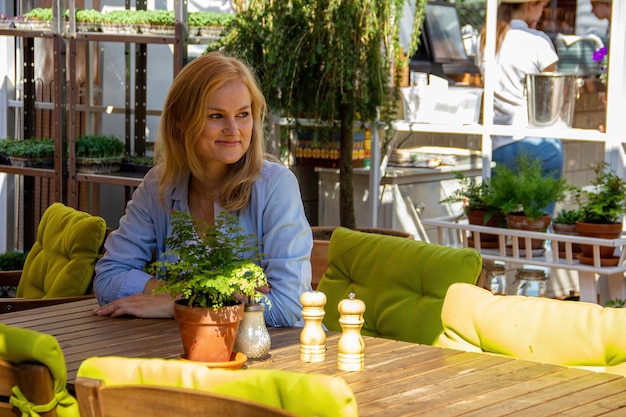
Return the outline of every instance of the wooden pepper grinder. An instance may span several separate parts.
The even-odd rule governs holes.
[[[326,352],[326,334],[322,325],[322,321],[325,314],[324,308],[327,300],[325,293],[316,291],[302,293],[300,301],[303,306],[302,314],[304,321],[304,325],[300,335],[300,359],[305,362],[321,362],[325,360]]]
[[[359,371],[364,369],[364,342],[361,333],[361,329],[364,322],[363,315],[365,308],[364,301],[356,299],[354,293],[350,293],[349,298],[340,301],[338,307],[340,315],[339,322],[342,328],[342,334],[338,342],[338,369],[345,371]]]

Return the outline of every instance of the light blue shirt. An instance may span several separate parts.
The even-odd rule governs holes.
[[[254,182],[248,207],[233,213],[238,216],[244,234],[255,234],[258,239],[258,251],[266,255],[261,263],[271,287],[268,297],[272,307],[265,309],[265,320],[268,325],[278,327],[296,325],[301,319],[302,306],[299,301],[301,293],[311,290],[311,271],[310,256],[313,243],[311,229],[305,215],[298,182],[294,174],[286,167],[280,164],[265,161],[259,178]],[[127,205],[125,215],[120,219],[119,228],[111,233],[105,244],[106,253],[96,266],[96,275],[94,281],[94,291],[99,303],[103,305],[116,299],[143,292],[146,282],[153,277],[142,269],[153,260],[153,252],[158,260],[166,250],[164,241],[170,231],[170,214],[173,209],[188,212],[188,193],[189,177],[182,178],[173,189],[165,193],[166,207],[158,200],[158,166],[149,171]],[[216,202],[215,211],[216,215],[222,210]]]

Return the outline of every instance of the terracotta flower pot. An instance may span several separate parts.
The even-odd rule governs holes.
[[[507,214],[506,217],[508,229],[513,229],[530,231],[541,232],[546,232],[551,222],[551,215],[545,215],[531,221],[526,215]],[[545,240],[537,239],[531,239],[531,249],[542,249],[544,245]],[[523,239],[520,243],[520,249],[525,249]]]
[[[501,228],[505,222],[505,221],[501,215],[492,215],[485,223],[485,216],[489,213],[485,210],[472,209],[472,210],[467,211],[466,215],[468,219],[469,224],[474,225]],[[498,242],[498,235],[493,234],[481,233],[480,235],[481,247],[499,247]],[[470,246],[473,246],[473,234],[470,238]]]
[[[554,233],[564,235],[577,236],[578,234],[576,231],[576,224],[553,223],[552,226]],[[560,257],[565,257],[566,248],[565,242],[558,242],[558,247]],[[572,243],[572,253],[577,254],[582,252],[582,248],[580,244]]]
[[[602,224],[578,222],[576,224],[576,230],[579,235],[595,238],[612,239],[616,239],[620,237],[622,230],[622,223],[606,224]],[[613,257],[616,247],[600,246],[600,258],[609,258]],[[593,245],[582,245],[582,253],[585,258],[593,258]]]
[[[193,307],[186,305],[182,299],[174,303],[174,317],[178,323],[184,351],[184,359],[201,362],[225,362],[230,361],[239,325],[244,315],[244,304],[225,307],[215,310],[211,308]]]

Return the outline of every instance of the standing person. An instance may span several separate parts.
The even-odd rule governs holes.
[[[193,60],[174,79],[164,105],[157,137],[157,166],[148,172],[128,203],[118,229],[111,233],[105,244],[106,253],[96,266],[94,291],[101,306],[94,311],[97,315],[151,317],[173,317],[173,299],[168,295],[153,295],[153,289],[160,285],[159,281],[142,270],[154,257],[159,260],[166,249],[164,241],[171,229],[170,216],[173,209],[188,212],[196,219],[211,224],[221,211],[226,210],[238,216],[243,234],[256,234],[259,251],[264,257],[260,264],[268,277],[269,287],[258,289],[267,295],[272,305],[264,311],[266,323],[271,326],[294,326],[301,318],[300,294],[311,289],[311,265],[312,233],[305,215],[298,182],[294,174],[285,166],[264,159],[264,124],[266,103],[252,70],[240,61],[217,52],[212,52]]]
[[[549,4],[548,0],[537,1],[525,0],[501,0],[498,9],[496,37],[496,63],[494,101],[494,124],[519,126],[526,128],[528,124],[527,101],[525,95],[525,75],[556,71],[558,56],[550,39],[545,33],[535,29],[545,7]],[[554,175],[560,178],[563,170],[563,152],[561,140],[555,138],[498,136],[494,135],[492,139],[492,160],[497,164],[505,165],[514,171],[516,158],[519,153],[525,153],[531,158],[541,160],[543,175]],[[485,29],[483,28],[476,57],[476,63],[484,76],[484,65]],[[552,215],[554,209],[554,204],[545,210]]]

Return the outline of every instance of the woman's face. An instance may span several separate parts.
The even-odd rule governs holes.
[[[225,84],[210,97],[207,104],[205,125],[201,134],[195,145],[196,154],[203,163],[215,166],[232,164],[240,160],[248,149],[251,141],[253,125],[251,98],[249,91],[243,82],[238,80],[234,80]]]

